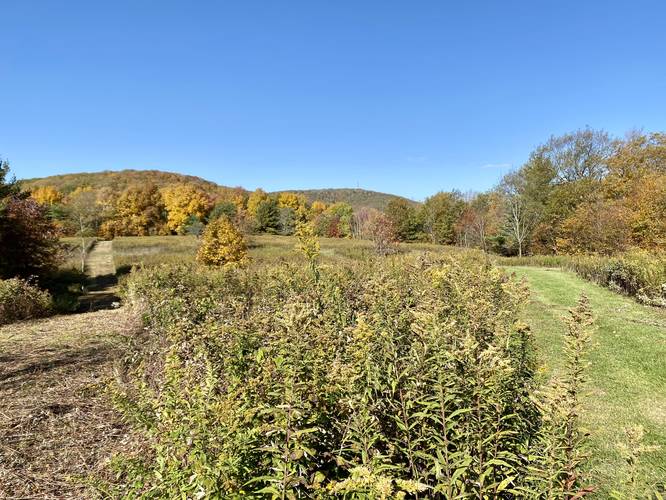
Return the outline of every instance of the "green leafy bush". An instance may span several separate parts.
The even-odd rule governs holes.
[[[546,491],[561,497],[578,488],[579,475],[554,473],[572,465],[571,455],[551,452],[576,427],[563,421],[569,414],[550,416],[551,425],[543,426],[545,402],[537,403],[531,333],[516,317],[527,290],[474,254],[434,259],[407,257],[316,268],[283,264],[248,270],[231,269],[203,270],[194,266],[164,266],[138,271],[123,285],[126,302],[144,317],[145,328],[132,337],[125,360],[127,372],[115,389],[115,400],[130,422],[143,431],[147,445],[140,457],[119,459],[118,486],[108,485],[110,494],[156,498],[237,498],[249,496],[267,498],[427,498],[536,496]]]
[[[16,278],[0,280],[0,325],[10,323],[21,320],[36,318],[47,316],[52,312],[52,304],[51,297],[48,292],[41,290],[27,280]]]

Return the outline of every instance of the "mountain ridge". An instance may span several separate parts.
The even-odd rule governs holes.
[[[151,183],[160,187],[179,182],[186,182],[194,184],[212,195],[221,194],[230,190],[239,188],[222,185],[197,176],[153,169],[145,170],[125,169],[123,170],[107,170],[96,172],[85,172],[61,174],[46,177],[23,179],[21,183],[26,190],[39,187],[52,186],[65,194],[72,192],[78,187],[89,186],[95,189],[108,188],[119,191],[126,189],[129,185]],[[301,189],[273,191],[269,194],[288,192],[304,195],[310,202],[317,200],[328,203],[343,202],[349,203],[354,209],[367,207],[384,210],[390,201],[396,199],[404,200],[411,204],[418,205],[416,201],[394,194],[358,188],[321,188],[317,189]]]

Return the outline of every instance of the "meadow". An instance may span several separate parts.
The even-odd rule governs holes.
[[[120,274],[128,273],[133,266],[150,266],[163,263],[172,264],[194,262],[196,251],[199,242],[196,236],[149,236],[145,237],[117,237],[113,243],[115,264]],[[258,234],[248,237],[248,247],[250,256],[255,264],[291,261],[303,262],[304,258],[295,250],[297,238],[293,236],[283,236]],[[374,256],[373,243],[365,240],[332,238],[320,238],[320,259],[325,263],[360,260]],[[397,243],[396,248],[397,252],[403,254],[424,252],[441,253],[460,252],[460,248],[422,243]]]
[[[195,261],[199,239],[193,236],[117,237],[112,245],[123,308],[0,326],[0,345],[9,360],[0,413],[0,450],[10,459],[0,467],[0,494],[44,497],[60,492],[116,498],[212,497],[303,498],[565,498],[583,494],[598,498],[660,498],[666,474],[666,370],[666,310],[658,305],[661,260],[639,253],[611,257],[591,256],[504,258],[454,246],[398,243],[389,256],[378,256],[371,241],[319,237],[320,250],[309,257],[298,249],[299,237],[258,234],[246,237],[251,264],[243,269],[206,267]],[[80,280],[78,239],[66,239],[70,251],[59,272]],[[51,416],[37,427],[31,419],[39,411]],[[50,480],[23,481],[24,473]],[[34,366],[48,369],[26,376]]]
[[[526,264],[525,260],[493,259],[517,282],[524,278],[530,289],[529,299],[517,304],[514,312],[530,326],[536,348],[534,384],[544,385],[554,376],[561,374],[566,365],[564,346],[567,327],[564,319],[582,292],[589,297],[595,321],[590,358],[581,411],[581,426],[588,435],[582,447],[587,458],[583,466],[585,480],[597,496],[604,498],[617,489],[633,495],[650,485],[660,484],[666,474],[666,436],[664,432],[666,409],[666,373],[661,362],[666,354],[666,311],[638,303],[631,298],[576,276],[567,262],[558,260],[530,261],[531,266],[516,266],[510,264]],[[488,258],[480,252],[471,252],[456,247],[422,244],[399,244],[398,253],[382,263],[374,257],[372,244],[366,241],[321,238],[320,262],[322,269],[353,269],[359,265],[366,266],[361,274],[370,276],[389,262],[391,266],[416,266],[425,259],[472,260],[474,266],[487,266]],[[142,290],[149,300],[166,300],[156,291],[148,291],[148,286],[158,288],[152,278],[166,279],[156,271],[149,271],[157,264],[192,265],[198,240],[192,236],[172,237],[128,237],[114,239],[114,252],[117,268],[127,271],[135,266],[154,273],[151,278],[138,274],[138,283],[145,279]],[[307,260],[295,250],[296,237],[258,235],[250,237],[248,245],[254,268],[270,274],[282,269],[298,274]],[[465,285],[473,290],[472,282],[482,279],[477,276]],[[159,281],[163,287],[171,287],[173,282]],[[159,398],[151,404],[165,404]],[[220,285],[213,279],[212,289]],[[195,289],[201,285],[190,283]],[[201,276],[204,281],[212,278]]]

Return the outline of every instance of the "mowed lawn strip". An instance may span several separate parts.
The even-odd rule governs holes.
[[[562,347],[565,324],[562,319],[583,292],[589,297],[596,320],[589,360],[591,362],[583,420],[586,430],[590,432],[591,472],[599,481],[599,495],[604,496],[608,491],[626,479],[626,467],[619,444],[626,441],[624,428],[642,424],[646,431],[645,444],[660,445],[659,450],[642,456],[640,466],[641,484],[653,484],[666,479],[666,311],[638,304],[633,300],[583,280],[572,273],[557,269],[529,267],[507,267],[520,278],[526,278],[532,291],[532,299],[525,309],[526,318],[533,328],[543,370],[547,376],[558,371],[562,365]]]

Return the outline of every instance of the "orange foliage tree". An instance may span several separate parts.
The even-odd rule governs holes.
[[[564,253],[594,253],[610,255],[627,249],[630,243],[631,230],[630,226],[631,214],[621,202],[604,200],[598,200],[584,203],[578,206],[573,214],[564,221],[561,227],[560,235],[557,239],[557,251]]]

